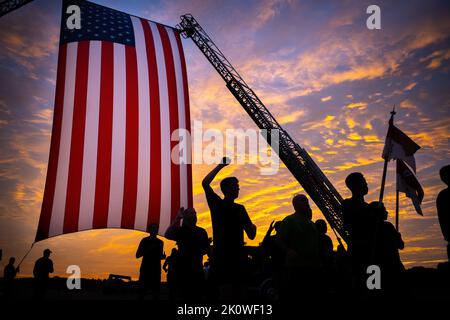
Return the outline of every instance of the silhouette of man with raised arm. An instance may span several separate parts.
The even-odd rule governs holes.
[[[436,202],[438,217],[441,229],[445,240],[448,242],[447,247],[447,254],[450,263],[450,187],[449,189],[450,181],[450,165],[446,165],[440,169],[440,177],[443,182],[447,185],[447,188],[443,189],[438,195]]]
[[[368,192],[368,185],[363,175],[357,171],[348,175],[345,181],[346,185],[352,193],[352,197],[348,199],[343,200],[342,205],[342,210],[344,223],[349,233],[349,240],[348,247],[351,257],[352,273],[355,283],[356,289],[363,289],[365,286],[366,270],[371,258],[373,246],[372,242],[375,228],[374,229],[375,222],[368,204],[364,199]]]
[[[49,274],[54,272],[53,262],[50,258],[52,251],[49,249],[45,249],[43,252],[43,256],[36,261],[34,267],[33,271],[34,279],[34,297],[40,299],[44,297],[46,293],[49,279]]]
[[[195,209],[191,208],[185,210],[182,206],[179,210],[175,220],[171,226],[166,230],[165,238],[176,241],[178,246],[177,261],[177,284],[180,289],[181,298],[185,300],[188,299],[200,299],[203,292],[205,278],[203,270],[203,256],[209,252],[209,240],[206,230],[197,226],[197,215]],[[181,219],[183,224],[180,225]]]
[[[202,184],[210,211],[212,223],[213,235],[213,250],[211,260],[211,280],[223,291],[228,290],[228,293],[222,292],[223,297],[231,295],[235,297],[243,295],[244,269],[245,271],[246,254],[244,250],[244,231],[250,239],[254,239],[256,235],[256,227],[252,222],[244,206],[235,202],[239,195],[239,180],[235,177],[228,177],[222,180],[220,184],[221,191],[224,195],[223,199],[216,194],[210,185],[219,171],[229,164],[230,159],[224,157],[221,163],[214,168],[203,180]]]
[[[140,285],[139,290],[139,299],[144,299],[146,292],[150,289],[152,292],[154,299],[159,299],[161,280],[161,260],[165,259],[165,255],[163,249],[164,244],[162,240],[158,239],[157,235],[159,227],[157,223],[151,223],[147,229],[150,235],[142,239],[136,253],[136,258],[142,258],[139,280]]]
[[[302,194],[298,194],[293,197],[292,202],[295,212],[283,219],[277,233],[277,237],[279,245],[285,253],[285,261],[282,284],[281,295],[282,299],[295,299],[300,296],[305,297],[312,297],[311,295],[319,289],[317,286],[317,280],[319,265],[319,254],[318,233],[315,225],[310,218],[312,211],[309,205],[308,198]]]

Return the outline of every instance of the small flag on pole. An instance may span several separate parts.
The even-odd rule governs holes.
[[[411,199],[416,211],[419,215],[423,215],[421,208],[421,204],[424,197],[424,191],[415,174],[411,168],[403,161],[397,158],[397,166],[396,170],[397,174],[397,188],[399,192],[403,192],[407,197]]]
[[[178,144],[171,134],[180,130],[190,131],[189,105],[186,66],[179,32],[172,28],[86,1],[63,1],[63,15],[60,40],[53,125],[46,183],[36,242],[57,235],[91,229],[108,228],[135,229],[145,231],[148,224],[158,222],[160,234],[164,232],[174,218],[179,208],[192,206],[192,185],[190,155],[185,154],[179,163],[172,160],[172,152]],[[81,16],[81,28],[68,28],[68,6],[79,7]]]
[[[416,151],[420,149],[420,146],[417,144],[403,132],[394,125],[392,118],[389,122],[389,126],[382,155],[382,158],[386,160],[400,159],[406,162],[416,173],[416,167],[414,155]]]

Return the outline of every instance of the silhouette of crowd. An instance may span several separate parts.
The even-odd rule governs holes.
[[[288,300],[301,298],[311,298],[325,293],[340,292],[350,292],[363,296],[369,293],[367,282],[370,275],[369,266],[378,266],[382,280],[382,292],[390,294],[402,289],[405,270],[398,252],[406,247],[401,235],[388,220],[388,213],[383,203],[376,201],[368,203],[365,198],[369,191],[367,182],[362,173],[354,172],[347,176],[345,183],[351,193],[351,197],[342,201],[342,212],[344,225],[348,233],[345,247],[340,238],[336,249],[328,232],[327,222],[321,218],[312,222],[312,212],[307,195],[297,194],[292,199],[293,213],[281,220],[271,222],[263,239],[258,247],[245,246],[244,236],[254,240],[257,229],[244,206],[235,202],[239,195],[239,180],[235,177],[224,178],[220,183],[223,199],[214,191],[211,184],[220,170],[228,165],[229,159],[225,158],[203,179],[202,184],[211,216],[213,236],[210,240],[205,230],[197,226],[196,210],[192,208],[180,208],[175,220],[165,233],[165,238],[176,241],[177,246],[165,260],[163,268],[167,273],[167,281],[171,299],[191,300],[208,299],[243,299],[254,295],[270,300]],[[450,241],[449,219],[448,188],[440,193],[437,200],[438,213],[445,240]],[[441,178],[448,186],[450,166],[441,169]],[[164,256],[160,248],[154,259],[159,263]],[[160,279],[160,269],[157,268],[156,276]]]
[[[351,292],[362,296],[370,294],[368,289],[369,266],[378,266],[380,273],[383,293],[396,294],[405,289],[404,277],[405,271],[399,253],[405,246],[402,236],[388,220],[388,213],[383,204],[377,201],[368,203],[365,198],[369,190],[367,182],[362,173],[354,172],[347,176],[345,183],[351,193],[351,197],[342,201],[342,212],[344,226],[348,233],[345,246],[337,236],[338,244],[335,251],[325,220],[312,221],[312,212],[307,195],[297,194],[292,198],[293,212],[280,221],[271,221],[263,240],[258,247],[245,246],[245,234],[250,240],[256,237],[257,229],[244,206],[235,202],[240,192],[239,180],[235,177],[227,177],[220,182],[223,199],[214,191],[211,184],[219,172],[230,163],[226,157],[201,181],[210,212],[213,235],[209,239],[206,230],[197,225],[197,214],[194,208],[180,208],[175,220],[165,232],[165,237],[176,242],[177,248],[173,248],[169,257],[165,254],[163,241],[158,238],[159,224],[153,223],[148,226],[149,236],[142,239],[136,253],[136,258],[141,259],[138,296],[142,300],[150,290],[154,300],[160,298],[162,269],[166,272],[170,299],[191,301],[244,299],[256,296],[269,300],[294,300],[300,298],[310,298],[334,292]],[[450,243],[450,190],[450,164],[440,169],[440,177],[447,187],[439,193],[436,202],[438,216],[444,239]],[[46,294],[50,274],[54,271],[49,249],[45,249],[42,257],[36,261],[33,269],[34,281],[34,297],[41,300]],[[13,295],[16,278],[21,269],[15,266],[15,258],[11,257],[4,269],[3,286],[3,296],[7,298]],[[446,247],[450,258],[450,244]]]

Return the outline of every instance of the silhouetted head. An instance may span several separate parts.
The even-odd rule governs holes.
[[[158,232],[159,228],[159,225],[156,223],[152,223],[148,226],[147,230],[151,237],[152,236],[156,236]]]
[[[176,255],[178,251],[177,248],[173,248],[171,251],[171,255]]]
[[[368,186],[367,182],[362,173],[358,172],[354,172],[350,174],[349,174],[345,180],[346,185],[352,193],[353,196],[362,196],[367,195],[368,191]]]
[[[183,216],[183,223],[182,221],[183,226],[192,227],[196,226],[197,220],[197,216],[196,212],[194,208],[189,208],[185,210]]]
[[[14,265],[15,261],[15,257],[10,257],[9,259],[9,263],[10,265]]]
[[[47,248],[47,250],[46,248],[43,252],[43,256],[47,258],[51,256],[49,255],[53,252],[51,250]]]
[[[369,204],[369,210],[374,213],[375,217],[380,220],[384,221],[387,220],[388,214],[388,213],[383,203],[379,204],[381,203],[378,201],[374,201]]]
[[[440,177],[443,182],[447,185],[449,186],[450,184],[450,165],[446,165],[440,169]]]
[[[326,221],[322,219],[319,219],[315,221],[315,224],[316,228],[320,234],[326,234],[327,230],[327,225]]]
[[[239,197],[239,180],[235,177],[227,177],[220,182],[220,187],[225,197],[225,198],[233,200]]]
[[[304,195],[302,194],[298,194],[293,197],[292,202],[294,208],[296,213],[300,213],[304,215],[310,219],[311,217],[311,207],[310,209],[308,198]]]

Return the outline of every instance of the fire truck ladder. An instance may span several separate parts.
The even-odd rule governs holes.
[[[305,149],[299,146],[281,126],[253,91],[247,84],[191,14],[181,15],[181,23],[177,26],[181,31],[184,38],[191,38],[224,80],[227,87],[260,129],[266,129],[268,133],[266,139],[269,145],[273,147],[278,143],[279,157],[321,211],[333,230],[338,233],[347,243],[348,233],[344,227],[341,209],[342,197],[310,156]],[[279,141],[270,141],[270,130],[278,130],[279,136]]]
[[[0,17],[5,15],[19,8],[32,1],[33,0],[3,0],[5,1],[0,1]]]

